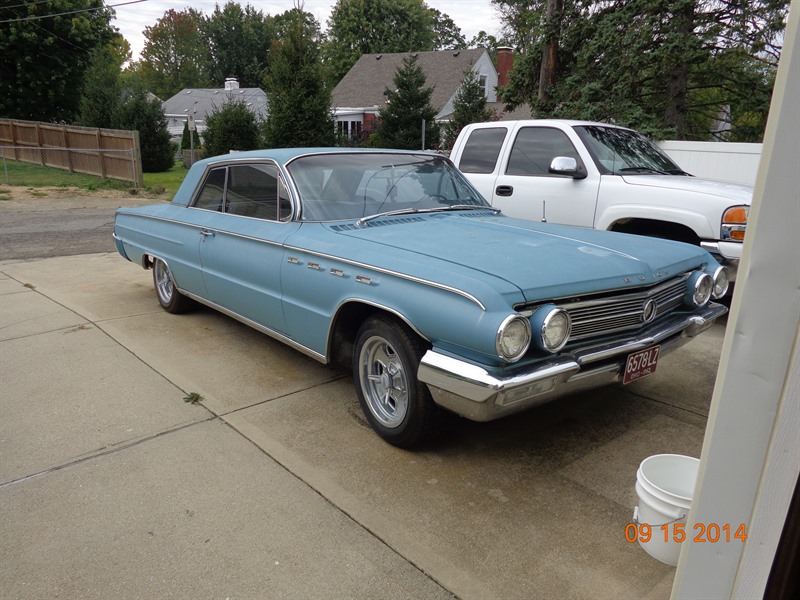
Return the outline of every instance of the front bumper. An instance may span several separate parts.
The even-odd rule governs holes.
[[[681,346],[695,336],[709,328],[715,320],[727,312],[727,307],[713,303],[694,313],[673,315],[641,332],[637,336],[599,345],[586,345],[535,364],[496,372],[491,372],[480,366],[431,350],[422,357],[417,378],[427,384],[436,403],[466,418],[476,421],[488,421],[544,403],[564,395],[622,381],[626,360],[629,354],[657,344],[661,345],[661,356]]]

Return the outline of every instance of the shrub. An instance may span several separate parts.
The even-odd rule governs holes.
[[[214,110],[206,119],[206,129],[203,135],[206,156],[214,156],[228,153],[232,150],[242,151],[258,149],[261,145],[260,125],[256,116],[242,101],[231,101]]]

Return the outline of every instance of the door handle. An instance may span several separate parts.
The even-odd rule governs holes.
[[[214,235],[215,235],[213,231],[205,230],[201,230],[199,234],[205,237],[214,237]]]
[[[495,191],[496,195],[501,196],[505,196],[505,197],[513,195],[513,187],[506,185],[499,185]]]

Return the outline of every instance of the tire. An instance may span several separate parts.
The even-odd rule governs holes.
[[[157,297],[160,304],[167,312],[175,314],[185,313],[195,307],[194,301],[180,293],[176,287],[170,270],[167,264],[161,259],[154,259],[152,270],[154,285]]]
[[[395,320],[384,317],[369,317],[359,329],[354,349],[353,362],[354,383],[361,408],[373,429],[386,441],[396,446],[407,448],[422,442],[433,430],[437,410],[426,385],[416,378],[420,360],[426,349],[421,339],[404,325]]]

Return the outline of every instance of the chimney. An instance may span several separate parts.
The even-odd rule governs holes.
[[[225,79],[225,90],[234,90],[239,89],[239,84],[237,79],[232,77],[230,77]]]
[[[499,47],[497,50],[497,63],[498,83],[498,87],[503,87],[507,85],[509,80],[509,74],[513,65],[513,50],[509,47]]]

